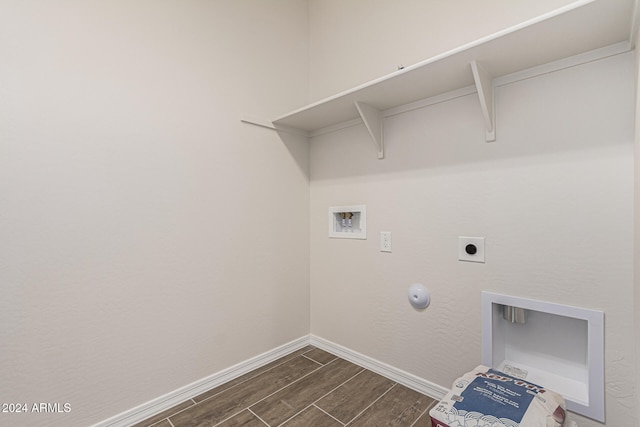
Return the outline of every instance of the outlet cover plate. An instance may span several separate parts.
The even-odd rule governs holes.
[[[383,252],[392,252],[391,232],[380,232],[380,251]]]
[[[485,237],[474,237],[460,236],[458,239],[458,260],[470,262],[485,263]]]

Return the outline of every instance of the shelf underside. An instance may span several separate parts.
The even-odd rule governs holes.
[[[547,15],[437,56],[379,79],[312,104],[275,119],[273,125],[290,127],[306,131],[313,131],[360,117],[354,102],[365,103],[381,111],[469,86],[475,84],[470,63],[476,60],[493,78],[502,76],[625,41],[630,39],[633,9],[633,0],[600,0],[589,2],[583,0],[558,11],[554,14]]]

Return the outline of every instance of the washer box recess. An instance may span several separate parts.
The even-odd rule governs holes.
[[[352,205],[348,206],[329,207],[329,238],[335,238],[366,239],[366,205]]]
[[[595,310],[482,291],[482,364],[558,392],[564,396],[569,410],[601,422],[605,422],[604,353],[604,312]],[[509,307],[525,310],[521,318],[509,316]]]

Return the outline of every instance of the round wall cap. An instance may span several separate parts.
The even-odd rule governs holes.
[[[417,309],[424,309],[428,307],[430,303],[430,296],[429,292],[425,286],[421,284],[417,283],[410,286],[408,292],[408,299],[412,306]]]

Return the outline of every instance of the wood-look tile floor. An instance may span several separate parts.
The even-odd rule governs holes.
[[[140,423],[134,427],[241,427],[263,427],[267,426],[300,427],[369,427],[382,426],[431,427],[428,411],[437,401],[386,378],[315,347],[308,346],[180,404]]]

